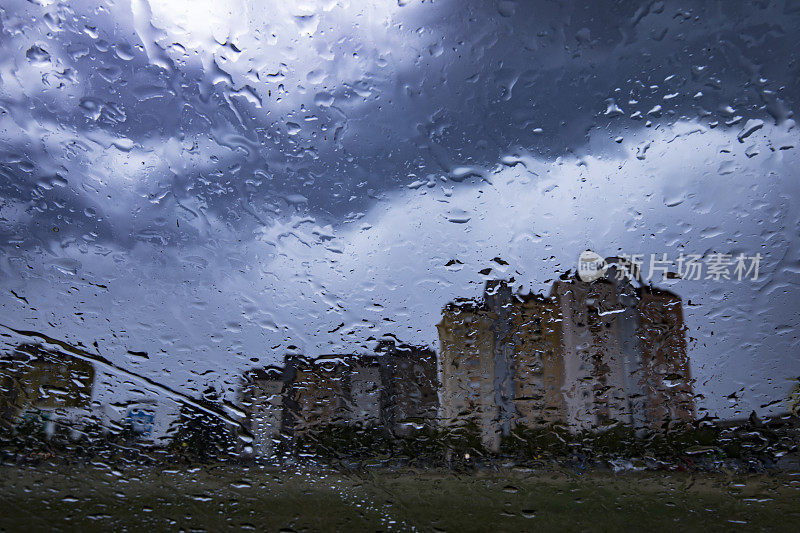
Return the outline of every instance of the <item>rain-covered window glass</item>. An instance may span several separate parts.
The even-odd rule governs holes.
[[[367,0],[0,0],[0,530],[416,530],[425,531],[646,529],[798,530],[800,485],[800,134],[794,114],[800,104],[800,5],[796,2]]]

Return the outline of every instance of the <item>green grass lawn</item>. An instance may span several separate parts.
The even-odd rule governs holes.
[[[254,529],[258,531],[376,531],[380,530],[461,531],[753,531],[800,531],[800,475],[692,475],[683,473],[637,473],[617,474],[592,472],[577,476],[557,471],[476,471],[468,473],[368,470],[355,474],[298,468],[281,471],[257,467],[215,466],[115,470],[105,466],[42,466],[0,467],[0,529],[10,531],[73,530],[85,531],[133,531]]]

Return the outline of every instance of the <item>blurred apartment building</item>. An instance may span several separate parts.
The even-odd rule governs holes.
[[[53,432],[58,421],[70,425],[77,420],[86,416],[90,408],[95,377],[95,368],[91,363],[48,350],[37,344],[22,344],[9,353],[0,358],[0,427],[10,427],[23,421],[35,424],[48,434]]]
[[[423,427],[434,425],[438,407],[436,358],[434,352],[428,349],[382,341],[373,354],[317,357],[287,356],[284,365],[251,370],[244,376],[240,400],[246,414],[245,423],[252,436],[252,453],[261,456],[271,456],[281,435],[302,437],[331,426],[354,426],[379,429],[395,436],[403,436]]]
[[[590,283],[569,277],[555,282],[548,298],[536,294],[518,295],[503,281],[488,281],[482,300],[458,300],[445,306],[439,329],[440,422],[446,426],[475,425],[487,449],[498,450],[502,435],[517,426],[535,428],[554,423],[565,425],[572,431],[599,430],[621,423],[642,431],[657,431],[671,421],[692,421],[695,413],[680,297],[670,292],[642,285],[636,289],[627,277],[618,280],[613,267],[605,277]]]
[[[60,350],[33,343],[23,343],[0,355],[0,428],[7,429],[26,424],[28,430],[41,431],[49,438],[57,430],[66,431],[74,437],[84,434],[88,429],[112,432],[129,431],[139,438],[160,442],[168,440],[168,425],[178,415],[174,400],[146,394],[131,382],[124,383],[117,377],[99,370],[93,362]]]
[[[271,455],[281,435],[300,437],[332,425],[380,428],[390,436],[404,436],[426,426],[469,427],[478,431],[486,448],[497,451],[502,436],[516,427],[536,428],[558,423],[574,431],[599,431],[621,423],[642,432],[659,431],[672,422],[694,420],[695,413],[681,299],[671,292],[633,282],[612,268],[605,277],[589,283],[569,276],[554,282],[549,295],[515,294],[505,281],[489,281],[480,300],[459,299],[445,306],[438,328],[441,352],[384,341],[369,355],[333,355],[314,358],[287,356],[282,366],[251,370],[245,375],[240,394],[256,455]]]

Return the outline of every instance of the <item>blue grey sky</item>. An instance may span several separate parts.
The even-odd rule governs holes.
[[[244,368],[278,362],[288,350],[311,354],[367,352],[378,338],[389,333],[404,341],[436,346],[436,325],[443,305],[456,297],[478,296],[486,279],[513,277],[521,290],[546,291],[552,279],[575,266],[579,252],[661,254],[760,253],[763,257],[759,281],[673,280],[661,283],[684,298],[692,364],[701,406],[724,418],[778,410],[800,368],[797,333],[800,213],[798,204],[797,51],[800,6],[793,3],[618,3],[402,1],[213,2],[205,1],[30,2],[6,0],[0,4],[0,280],[0,323],[95,348],[110,361],[191,395],[211,383],[233,391]],[[103,381],[109,393],[141,387],[110,376]],[[148,352],[147,360],[127,352]]]

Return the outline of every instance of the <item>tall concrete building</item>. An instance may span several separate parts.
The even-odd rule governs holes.
[[[626,375],[629,370],[628,354],[623,348],[625,332],[621,326],[619,317],[624,309],[618,300],[616,286],[608,280],[601,279],[591,283],[578,280],[556,281],[552,288],[551,295],[561,319],[561,351],[563,410],[562,420],[569,426],[576,429],[597,430],[614,423],[633,424],[632,411],[629,399]]]
[[[588,283],[568,276],[555,282],[549,296],[513,294],[505,282],[488,282],[481,301],[459,300],[445,306],[439,330],[440,418],[444,426],[475,425],[487,449],[498,450],[501,438],[512,426],[537,427],[557,422],[575,431],[595,431],[621,424],[640,430],[661,430],[670,421],[691,421],[695,415],[680,298],[672,293],[640,285],[637,289],[628,276],[618,276],[620,266],[612,266],[605,277]]]
[[[561,315],[553,301],[538,295],[515,295],[505,281],[489,281],[480,301],[462,300],[449,304],[444,308],[442,321],[437,325],[440,342],[439,364],[440,394],[440,423],[447,427],[471,426],[478,431],[483,445],[490,450],[498,450],[502,436],[516,425],[536,427],[564,419],[565,403],[563,397],[563,363],[561,339]]]
[[[472,301],[457,301],[444,307],[442,321],[437,325],[440,343],[439,360],[440,401],[439,418],[442,424],[449,427],[476,426],[483,444],[489,449],[498,449],[502,433],[501,404],[498,399],[503,373],[497,371],[496,340],[492,326],[497,316],[486,304]]]
[[[637,337],[641,347],[642,360],[639,381],[643,391],[643,410],[648,429],[659,430],[665,424],[675,420],[684,421],[695,419],[696,415],[691,377],[690,361],[688,357],[681,298],[668,291],[649,288],[644,288],[640,293],[638,308],[639,325]]]
[[[522,425],[528,427],[537,427],[561,421],[565,407],[562,391],[564,370],[564,362],[561,345],[562,321],[556,305],[553,300],[534,294],[520,296],[518,304],[514,306],[510,316],[510,330],[509,341],[513,348],[513,366],[515,425]]]
[[[284,401],[285,383],[284,368],[276,367],[267,367],[248,371],[244,377],[241,392],[240,403],[246,415],[244,424],[252,437],[252,454],[259,456],[271,456],[274,451],[276,442],[284,428]]]
[[[438,358],[432,350],[382,340],[372,355],[323,356],[318,358],[288,357],[283,367],[253,371],[246,377],[242,395],[256,455],[270,454],[279,433],[307,435],[327,426],[336,425],[381,428],[387,435],[403,437],[437,422],[446,427],[476,430],[485,448],[498,451],[502,437],[515,427],[537,428],[559,423],[573,431],[600,431],[619,424],[642,431],[660,431],[675,421],[693,421],[695,413],[680,297],[672,293],[643,285],[635,279],[617,275],[619,266],[612,266],[605,277],[589,282],[565,275],[553,284],[549,295],[515,294],[505,281],[488,282],[481,300],[458,300],[445,306],[438,328],[440,346]]]

